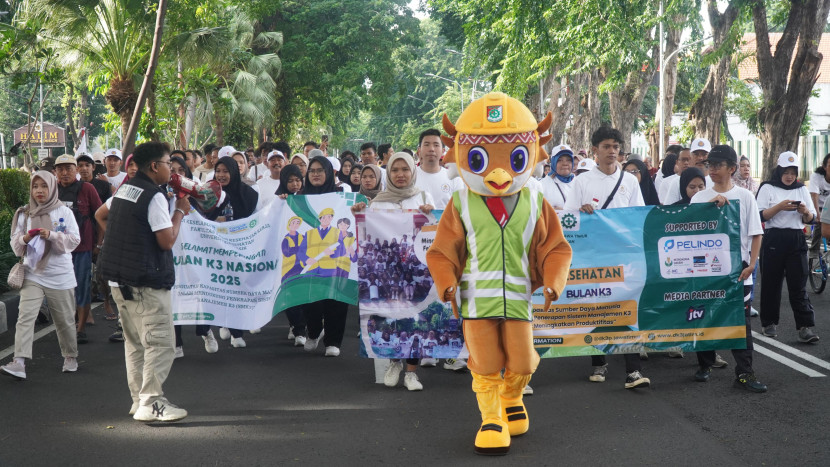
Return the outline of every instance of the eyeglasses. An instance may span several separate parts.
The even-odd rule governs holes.
[[[167,164],[168,167],[172,168],[172,161],[169,161],[171,160],[165,161],[160,160],[156,162]]]
[[[641,172],[640,171],[639,169],[629,169],[631,170],[626,170],[626,172],[631,173],[629,174],[635,175]]]
[[[325,169],[319,168],[321,169],[311,169],[307,171],[309,172],[307,173],[316,175],[321,174],[325,174]]]
[[[727,162],[714,162],[712,163],[708,162],[704,164],[710,169],[719,170],[727,166]]]

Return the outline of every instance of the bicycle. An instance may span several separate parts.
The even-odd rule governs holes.
[[[828,261],[830,261],[830,252],[828,249],[827,240],[822,237],[822,246],[820,254],[816,257],[812,257],[808,259],[809,283],[814,293],[819,294],[825,289],[828,277]]]

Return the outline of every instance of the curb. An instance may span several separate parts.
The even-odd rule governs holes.
[[[0,335],[5,332],[16,323],[20,298],[18,291],[11,291],[1,294],[0,295]]]

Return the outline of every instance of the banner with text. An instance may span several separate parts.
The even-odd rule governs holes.
[[[175,324],[207,324],[245,330],[255,329],[268,323],[275,314],[287,308],[328,298],[356,305],[357,287],[355,223],[349,207],[366,199],[362,195],[353,193],[332,193],[312,196],[289,196],[286,200],[276,199],[248,218],[221,223],[207,220],[193,210],[184,218],[173,252],[176,271],[176,282],[172,290],[172,302]]]
[[[574,252],[567,285],[560,298],[547,310],[542,310],[544,299],[540,289],[533,294],[534,314],[534,344],[542,357],[552,357],[678,350],[691,351],[745,348],[745,321],[743,307],[743,284],[737,280],[742,268],[739,205],[734,201],[720,209],[711,203],[680,206],[654,206],[601,210],[591,214],[564,211],[558,212],[565,236]]]
[[[357,262],[361,336],[361,354],[373,358],[466,358],[467,353],[459,320],[455,318],[450,307],[440,301],[426,263],[426,252],[434,238],[441,211],[434,211],[428,216],[416,211],[371,211],[356,217],[360,245]]]

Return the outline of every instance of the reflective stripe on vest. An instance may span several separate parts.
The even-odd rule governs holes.
[[[515,208],[503,230],[498,224],[481,197],[464,189],[453,194],[454,207],[459,212],[467,234],[467,246],[469,252],[460,284],[462,317],[470,319],[483,318],[502,318],[532,320],[531,287],[528,254],[535,226],[540,214],[541,193],[522,188]]]

